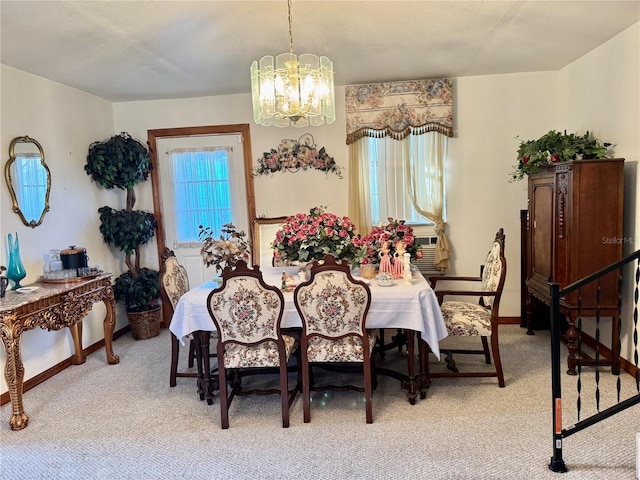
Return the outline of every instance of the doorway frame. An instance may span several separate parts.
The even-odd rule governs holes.
[[[230,124],[228,125],[205,126],[151,129],[147,130],[148,136],[148,145],[152,167],[151,172],[151,177],[154,211],[157,223],[156,240],[158,256],[158,264],[162,269],[162,258],[166,244],[166,237],[164,223],[161,187],[159,157],[157,153],[157,141],[161,138],[169,138],[212,135],[230,135],[237,134],[242,136],[245,186],[246,186],[247,216],[250,227],[255,217],[255,195],[252,171],[252,160],[250,130],[249,124]],[[172,309],[168,300],[161,297],[163,316],[162,327],[168,327],[171,320]],[[249,234],[251,235],[251,227]]]

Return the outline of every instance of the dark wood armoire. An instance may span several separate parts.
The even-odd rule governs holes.
[[[558,282],[561,289],[622,258],[624,169],[624,159],[605,159],[601,160],[584,160],[565,162],[546,168],[528,178],[528,211],[526,269],[526,309],[528,333],[532,333],[531,326],[538,301],[549,306],[549,282]],[[577,331],[575,324],[577,317],[595,317],[597,306],[601,317],[610,317],[613,323],[612,328],[613,333],[610,363],[615,370],[619,367],[618,336],[618,275],[610,274],[602,279],[600,286],[600,300],[596,300],[596,286],[580,289],[581,307],[579,312],[577,291],[562,299],[560,308],[567,320],[566,340],[569,352],[568,363],[568,374],[575,374],[578,360],[589,365],[589,360],[579,360],[576,356]]]

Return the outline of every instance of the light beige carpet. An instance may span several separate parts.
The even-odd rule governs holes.
[[[24,394],[24,406],[31,419],[27,429],[13,433],[9,428],[10,403],[0,408],[0,474],[5,479],[168,479],[173,478],[236,479],[572,479],[635,479],[635,435],[640,429],[640,407],[634,407],[564,440],[564,457],[569,473],[557,474],[548,470],[552,447],[549,333],[542,330],[530,337],[519,326],[500,326],[506,388],[498,388],[496,379],[434,379],[427,398],[411,406],[396,380],[383,376],[374,395],[374,424],[365,424],[362,393],[338,392],[314,396],[311,424],[303,424],[301,397],[293,405],[290,429],[282,429],[278,396],[235,398],[230,411],[230,430],[220,430],[219,402],[210,406],[197,398],[194,379],[178,379],[178,387],[169,388],[170,333],[164,329],[159,337],[135,342],[129,334],[115,341],[114,348],[122,361],[117,365],[106,365],[104,350],[91,354],[84,365],[71,367]],[[575,377],[563,377],[566,410],[575,404]],[[405,358],[392,349],[380,366],[399,365]],[[587,412],[594,394],[585,377],[582,402]],[[623,397],[635,394],[631,376],[624,374]],[[603,383],[613,383],[612,375],[602,374]],[[610,395],[602,393],[604,402]]]

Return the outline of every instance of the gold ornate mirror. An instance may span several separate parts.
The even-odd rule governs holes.
[[[24,224],[33,228],[41,224],[46,213],[49,209],[49,196],[51,185],[50,171],[45,162],[44,152],[39,142],[27,136],[13,138],[10,144],[9,151],[9,159],[5,166],[5,177],[13,204],[13,211],[18,214]]]

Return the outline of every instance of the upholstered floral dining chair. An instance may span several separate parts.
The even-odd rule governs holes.
[[[499,305],[505,280],[507,266],[504,254],[505,242],[504,230],[500,228],[496,235],[481,271],[481,275],[477,277],[451,276],[434,276],[429,279],[441,306],[442,314],[450,337],[481,337],[482,349],[463,350],[459,349],[441,349],[447,356],[446,361],[450,372],[430,373],[429,378],[446,377],[497,377],[500,388],[505,386],[499,347]],[[463,354],[480,354],[484,356],[486,364],[490,364],[493,355],[494,371],[459,371],[453,359],[454,353]],[[436,284],[441,281],[479,282],[479,289],[469,290],[438,289]],[[429,369],[425,358],[428,354],[426,345],[421,342],[420,349],[423,368]],[[477,302],[452,300],[444,301],[445,297],[477,297]],[[491,354],[488,345],[488,338],[491,338]]]
[[[189,290],[189,282],[186,270],[178,261],[173,251],[165,247],[162,257],[162,266],[160,274],[160,286],[161,294],[165,296],[168,300],[173,312],[183,294]],[[171,332],[171,353],[170,376],[170,387],[176,387],[176,377],[187,377],[196,378],[198,373],[191,371],[178,371],[179,355],[179,339]],[[188,367],[193,368],[196,356],[194,339],[190,339],[189,345],[188,362]]]
[[[218,331],[217,353],[220,390],[221,422],[223,430],[229,427],[229,407],[234,397],[252,394],[270,394],[279,393],[281,398],[282,424],[284,428],[289,427],[289,410],[292,403],[300,389],[299,358],[296,364],[298,370],[295,386],[289,389],[288,370],[288,363],[294,353],[299,352],[297,339],[293,336],[285,334],[280,330],[284,304],[283,295],[277,287],[267,285],[264,281],[259,266],[249,268],[245,261],[239,260],[234,267],[225,267],[222,273],[222,285],[209,294],[207,304],[209,312]],[[275,372],[279,373],[279,388],[267,389],[263,387],[244,390],[241,381],[242,373],[270,373]],[[231,390],[227,389],[230,382]]]
[[[310,280],[297,286],[294,292],[294,301],[302,321],[301,347],[303,386],[303,407],[304,423],[310,422],[311,390],[348,390],[365,391],[366,423],[373,423],[372,408],[372,392],[376,382],[374,349],[377,337],[375,330],[366,330],[366,320],[371,300],[370,289],[366,283],[354,280],[350,273],[350,268],[346,260],[339,262],[331,255],[327,255],[322,262],[314,261],[311,270]],[[312,366],[331,366],[337,363],[352,365],[358,363],[362,365],[364,376],[364,387],[353,385],[318,385],[314,380]]]

